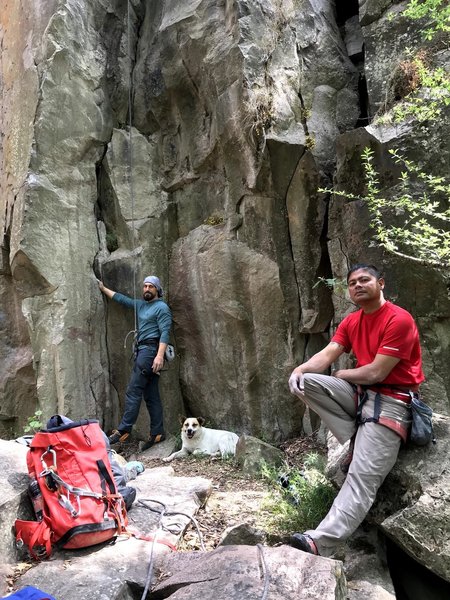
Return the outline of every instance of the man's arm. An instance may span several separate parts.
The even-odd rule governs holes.
[[[152,369],[155,373],[161,370],[164,364],[164,359],[165,351],[167,347],[169,339],[169,334],[172,323],[171,311],[167,305],[162,305],[163,307],[158,310],[157,317],[157,321],[160,334],[160,340],[157,355],[153,362]]]
[[[332,373],[333,376],[343,379],[351,383],[365,385],[369,385],[382,382],[389,374],[401,359],[389,355],[377,354],[373,362],[369,364],[353,369],[344,369],[338,370]]]
[[[98,280],[97,279],[99,287],[99,288],[101,292],[105,294],[108,298],[112,299],[116,292],[105,287],[102,281]]]
[[[324,349],[312,356],[309,360],[295,368],[292,373],[289,380],[289,387],[291,392],[297,395],[303,393],[303,377],[304,373],[319,373],[325,371],[344,351],[344,347],[335,342],[330,342]]]

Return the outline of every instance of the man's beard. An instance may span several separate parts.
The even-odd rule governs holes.
[[[146,291],[143,295],[144,300],[147,301],[152,301],[155,297],[155,296],[152,292],[148,291]]]

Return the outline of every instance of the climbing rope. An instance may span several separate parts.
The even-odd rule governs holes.
[[[268,593],[270,581],[270,576],[265,559],[263,547],[261,544],[257,544],[257,549],[258,549],[261,561],[262,569],[264,580],[264,586],[262,595],[261,600],[266,600]]]
[[[141,600],[145,600],[151,583],[153,572],[153,560],[154,548],[158,533],[162,528],[162,519],[166,512],[166,506],[161,502],[149,499],[142,499],[137,502],[145,508],[151,510],[155,512],[155,509],[147,505],[146,502],[153,502],[160,505],[163,509],[160,511],[156,511],[159,513],[159,517],[157,525],[157,529],[153,538],[151,545],[149,563],[145,585]]]
[[[127,39],[129,71],[128,106],[128,126],[129,130],[128,149],[128,174],[129,194],[131,202],[131,218],[132,240],[132,254],[135,261],[135,268],[133,268],[133,299],[136,300],[136,292],[137,260],[135,255],[136,243],[135,217],[134,210],[133,166],[133,159],[132,152],[133,148],[132,139],[132,128],[133,112],[132,108],[133,90],[133,76],[132,59],[131,36],[131,1],[127,0]],[[130,332],[134,334],[134,346],[136,345],[138,333],[137,305],[134,301],[134,330]],[[123,344],[126,349],[128,333]]]

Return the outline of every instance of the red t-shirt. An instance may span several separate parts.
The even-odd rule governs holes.
[[[338,327],[331,341],[336,342],[343,346],[346,352],[353,350],[357,360],[356,368],[372,363],[377,354],[381,354],[396,357],[401,359],[388,375],[381,383],[389,384],[414,389],[425,379],[422,370],[421,351],[417,326],[411,314],[402,308],[387,301],[376,311],[366,315],[362,309],[348,315]]]

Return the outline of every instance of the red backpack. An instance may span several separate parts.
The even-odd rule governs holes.
[[[125,505],[122,496],[118,494],[108,458],[104,435],[97,421],[88,420],[39,431],[32,439],[27,457],[27,465],[31,481],[29,490],[38,521],[16,520],[15,524],[17,548],[27,546],[31,556],[37,559],[50,556],[53,547],[69,549],[81,548],[104,542],[125,531],[128,522]]]

